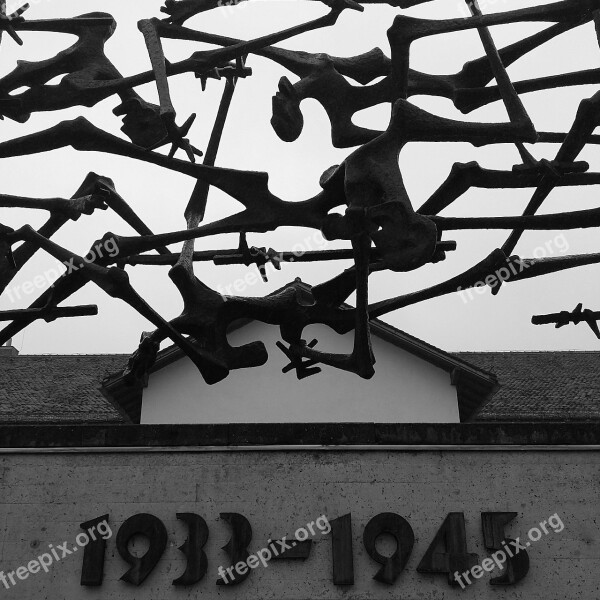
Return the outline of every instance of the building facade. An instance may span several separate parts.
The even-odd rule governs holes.
[[[170,348],[162,353],[144,388],[127,389],[121,376],[124,356],[85,357],[21,356],[3,348],[0,405],[0,456],[1,494],[0,592],[22,599],[124,599],[215,598],[280,600],[495,599],[600,599],[600,434],[596,369],[599,353],[499,353],[449,354],[384,325],[374,325],[381,379],[369,392],[326,372],[298,383],[293,374],[281,375],[284,355],[265,366],[267,376],[248,374],[227,391],[201,388],[182,357]],[[306,383],[305,404],[298,385]],[[239,336],[257,334],[241,327]]]

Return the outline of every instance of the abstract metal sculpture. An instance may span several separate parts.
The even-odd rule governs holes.
[[[468,288],[503,268],[510,274],[490,286],[496,295],[502,284],[600,262],[600,254],[544,259],[522,259],[512,254],[524,230],[600,227],[600,209],[545,215],[536,214],[555,187],[598,185],[600,173],[590,173],[588,163],[576,160],[585,145],[599,141],[592,131],[600,124],[600,93],[581,103],[569,133],[537,132],[518,95],[554,87],[600,83],[600,69],[512,83],[506,71],[510,64],[563,33],[591,21],[600,22],[600,0],[568,0],[484,16],[475,0],[466,0],[472,17],[437,21],[413,18],[400,11],[389,28],[390,58],[379,47],[358,56],[343,58],[282,49],[273,45],[306,32],[333,26],[345,9],[364,10],[363,4],[385,3],[405,9],[429,0],[322,0],[330,9],[324,17],[249,42],[185,28],[187,19],[222,5],[212,0],[167,0],[161,10],[169,16],[164,20],[150,19],[139,21],[153,70],[124,78],[103,51],[117,24],[109,13],[92,13],[68,19],[29,21],[22,16],[27,6],[7,16],[5,1],[0,3],[0,29],[22,44],[18,31],[50,31],[77,35],[77,42],[54,57],[37,63],[22,62],[0,81],[0,116],[24,123],[35,112],[93,105],[117,93],[122,101],[112,112],[124,118],[122,130],[130,142],[106,132],[80,117],[27,136],[0,142],[0,158],[29,155],[70,146],[80,151],[99,151],[143,161],[189,176],[197,182],[184,214],[186,229],[155,235],[118,194],[112,181],[91,172],[71,199],[35,199],[0,195],[0,206],[49,210],[51,218],[37,231],[27,225],[16,230],[0,225],[0,292],[40,248],[72,268],[26,309],[0,312],[0,319],[13,321],[0,332],[1,344],[36,320],[95,314],[96,308],[58,306],[90,281],[112,296],[126,302],[155,325],[156,331],[144,334],[125,371],[132,384],[145,380],[162,342],[169,338],[192,359],[209,385],[224,379],[232,369],[261,366],[268,358],[262,341],[232,348],[227,337],[230,325],[243,318],[280,326],[282,341],[277,344],[290,361],[283,372],[295,370],[299,379],[318,373],[323,364],[370,378],[375,373],[368,321],[403,307]],[[279,138],[290,143],[300,136],[304,121],[300,103],[309,97],[318,100],[330,118],[333,146],[353,149],[342,163],[324,170],[318,195],[298,203],[277,198],[269,189],[269,174],[215,166],[219,145],[239,79],[253,75],[245,62],[251,53],[270,59],[300,78],[294,85],[284,75],[273,98],[272,125]],[[354,266],[309,291],[298,282],[262,299],[220,295],[196,277],[195,261],[258,266],[266,281],[266,263],[277,267],[293,255],[246,245],[247,232],[269,233],[282,226],[307,227],[322,231],[327,240],[347,240],[351,248],[306,253],[301,260],[354,259]],[[515,144],[523,162],[509,171],[485,169],[475,162],[454,165],[449,177],[419,210],[413,209],[399,166],[399,154],[406,143],[415,142],[467,142],[474,145]],[[409,272],[443,259],[457,244],[442,238],[444,232],[462,229],[509,229],[506,244],[460,275],[421,291],[369,304],[368,275],[377,271]],[[208,79],[225,79],[225,87],[215,124],[204,155],[187,139],[195,114],[179,128],[169,86],[169,76],[193,72],[205,88]],[[410,46],[419,38],[476,28],[485,54],[469,62],[455,75],[431,75],[410,69]],[[536,188],[522,217],[441,217],[440,213],[470,188]],[[109,207],[140,235],[131,238],[107,233],[84,258],[50,241],[64,223]],[[184,300],[182,315],[166,322],[132,287],[124,267],[147,264],[170,265],[169,275]],[[443,118],[416,107],[407,98],[415,94],[447,97],[464,113],[501,99],[510,119],[504,123],[470,123]],[[354,330],[354,346],[349,354],[331,354],[302,339],[305,327],[322,323],[341,335]],[[551,26],[498,51],[488,27],[519,22],[551,22]],[[210,223],[203,223],[211,185],[243,204],[243,211]],[[196,52],[188,59],[171,64],[162,50],[163,37],[212,44],[221,48]],[[377,131],[357,126],[351,120],[358,111],[380,104],[393,107],[387,130]],[[223,233],[239,233],[239,248],[195,252],[195,240]],[[541,141],[561,144],[554,160],[535,160],[524,145]],[[597,314],[580,311],[538,318],[537,322],[594,322]],[[134,88],[156,80],[160,105],[147,103]],[[93,249],[109,241],[119,249],[114,256],[96,256]],[[168,157],[155,151],[168,143],[172,145]],[[178,148],[184,150],[189,161],[174,158]],[[181,252],[170,252],[169,245],[184,243]],[[355,292],[356,308],[343,304]],[[63,74],[57,86],[47,83]]]

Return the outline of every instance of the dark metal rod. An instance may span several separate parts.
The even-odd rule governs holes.
[[[37,319],[41,319],[52,320],[60,318],[68,318],[86,316],[96,316],[98,313],[98,307],[95,305],[81,305],[83,306],[65,307],[58,307],[47,309],[21,309],[5,311],[0,311],[0,321],[11,321],[19,318],[30,317]]]
[[[307,251],[303,253],[297,253],[289,251],[276,253],[276,257],[282,262],[323,262],[333,260],[354,260],[353,249],[341,249],[339,250]],[[194,262],[213,261],[218,265],[243,264],[243,258],[238,249],[229,249],[227,250],[210,250],[194,252],[193,257]],[[145,265],[150,266],[175,265],[180,256],[179,252],[168,255],[136,255],[126,258],[123,262],[130,265]],[[457,249],[457,244],[453,241],[442,241],[437,244],[436,249],[440,251],[453,251]],[[380,255],[374,247],[371,251],[371,259],[376,260]]]
[[[563,316],[570,315],[569,316],[568,323],[578,324],[590,318],[592,320],[600,320],[600,312],[587,312],[584,319],[575,317],[572,313],[565,311],[566,315],[562,313],[557,313],[533,316],[531,322],[535,325],[541,325],[554,324],[563,319]]]

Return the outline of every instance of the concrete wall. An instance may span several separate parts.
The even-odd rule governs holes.
[[[456,388],[451,385],[448,373],[374,336],[373,345],[377,361],[375,378],[366,381],[353,374],[326,367],[318,375],[299,381],[294,373],[282,374],[281,369],[289,362],[275,344],[280,338],[278,328],[253,323],[230,335],[231,345],[238,345],[261,339],[266,345],[270,359],[264,367],[232,371],[228,378],[214,387],[205,384],[193,363],[185,358],[151,375],[148,388],[144,391],[141,423],[267,423],[290,422],[406,422],[459,423]],[[307,339],[319,339],[318,347],[335,352],[351,352],[353,335],[337,336],[325,327],[315,326],[306,330]]]
[[[104,584],[99,588],[80,587],[81,551],[53,565],[49,573],[37,573],[10,590],[0,589],[2,597],[29,600],[51,599],[130,600],[206,599],[251,600],[428,600],[471,599],[484,600],[594,600],[600,597],[600,453],[577,451],[323,451],[172,452],[0,455],[0,569],[7,573],[46,552],[49,544],[74,543],[80,523],[108,512],[114,535],[108,542]],[[483,546],[480,515],[481,511],[514,511],[520,514],[507,530],[512,537],[525,536],[529,529],[557,512],[566,527],[559,533],[549,533],[528,549],[532,568],[524,581],[512,588],[491,588],[488,574],[464,591],[449,587],[444,576],[418,574],[415,569],[448,512],[465,512],[468,550],[479,554],[481,560],[489,555]],[[311,557],[305,561],[284,561],[257,569],[239,587],[225,588],[215,585],[217,566],[229,564],[222,548],[229,536],[228,527],[219,517],[219,512],[240,512],[250,520],[254,536],[249,551],[260,550],[268,539],[284,536],[324,514],[330,519],[352,512],[355,584],[343,589],[332,584],[331,543],[329,536],[317,535]],[[166,552],[146,582],[139,588],[118,580],[128,568],[114,549],[116,532],[125,519],[140,512],[150,512],[164,521],[170,538]],[[374,515],[387,511],[399,513],[410,522],[417,540],[405,570],[393,587],[372,580],[379,566],[366,555],[362,542],[363,528]],[[182,554],[176,549],[186,540],[186,530],[175,518],[177,512],[196,512],[205,518],[211,533],[206,548],[210,568],[204,580],[190,588],[175,588],[170,582],[183,572]]]

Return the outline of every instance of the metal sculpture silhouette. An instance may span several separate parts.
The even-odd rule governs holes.
[[[572,323],[577,325],[583,322],[587,324],[593,332],[596,337],[600,340],[600,329],[598,325],[600,318],[600,312],[595,312],[588,309],[583,309],[583,305],[579,303],[573,312],[563,311],[556,313],[545,315],[538,315],[531,318],[534,325],[554,324],[557,329],[563,327]]]
[[[323,17],[246,42],[184,27],[186,20],[223,4],[214,0],[167,0],[161,11],[169,16],[139,21],[153,69],[124,78],[103,51],[117,24],[109,13],[91,13],[67,19],[25,20],[26,5],[9,15],[4,2],[0,2],[0,30],[22,45],[19,31],[73,33],[78,41],[54,57],[38,62],[22,62],[0,81],[0,117],[25,123],[32,113],[95,105],[116,93],[122,102],[112,112],[123,119],[122,130],[130,142],[103,131],[81,117],[26,136],[0,142],[0,158],[29,155],[70,146],[79,151],[98,151],[128,157],[187,175],[197,182],[184,214],[186,229],[155,235],[122,198],[109,178],[90,173],[71,199],[37,199],[0,195],[0,206],[50,211],[49,220],[37,231],[27,224],[15,230],[0,224],[0,292],[40,248],[70,268],[28,308],[0,313],[0,320],[11,321],[0,333],[1,344],[35,321],[96,314],[96,306],[58,306],[90,281],[112,297],[122,299],[155,325],[156,331],[145,333],[124,371],[132,385],[144,381],[163,340],[171,339],[193,361],[208,384],[223,380],[232,369],[261,366],[267,359],[267,350],[260,340],[235,348],[228,341],[229,326],[243,318],[279,325],[282,339],[277,345],[289,362],[283,373],[294,371],[299,379],[319,373],[323,364],[372,378],[375,361],[370,342],[369,321],[403,307],[471,287],[503,268],[509,275],[491,285],[496,295],[502,284],[600,262],[600,254],[526,260],[512,254],[524,230],[600,227],[600,208],[539,216],[537,212],[555,187],[600,184],[600,173],[590,173],[588,164],[576,159],[585,146],[600,142],[593,132],[600,123],[600,92],[581,102],[569,133],[537,131],[518,95],[556,87],[600,83],[600,68],[512,83],[506,67],[563,33],[590,22],[600,23],[600,0],[569,0],[484,16],[475,0],[465,0],[471,17],[436,21],[414,18],[401,11],[429,0],[322,0],[329,10]],[[271,126],[283,141],[294,142],[303,130],[302,100],[317,99],[329,116],[333,146],[353,149],[341,164],[325,169],[319,183],[321,191],[310,199],[294,202],[278,198],[269,189],[269,174],[215,166],[221,137],[239,80],[253,75],[246,62],[253,53],[271,60],[299,78],[294,84],[284,75],[273,97]],[[247,246],[247,232],[271,232],[282,226],[307,227],[322,231],[327,240],[347,240],[350,248],[306,253],[301,261],[354,259],[354,266],[311,290],[297,281],[263,298],[223,296],[203,283],[194,270],[195,261],[258,266],[264,280],[268,262],[276,268],[295,255]],[[403,182],[398,156],[406,143],[415,142],[467,142],[476,146],[514,143],[523,162],[509,171],[485,169],[475,162],[454,165],[448,178],[420,209],[415,210]],[[463,273],[424,290],[369,304],[368,275],[377,271],[411,272],[429,263],[442,261],[457,244],[442,239],[444,232],[463,229],[504,229],[511,232],[503,246]],[[380,47],[352,58],[285,50],[274,45],[306,32],[334,26],[343,10],[364,10],[363,4],[389,4],[401,9],[388,30],[389,58]],[[168,78],[193,72],[205,88],[209,79],[225,79],[222,101],[204,154],[187,139],[195,114],[179,127]],[[433,75],[410,69],[410,45],[419,38],[466,30],[477,29],[484,52],[453,75]],[[472,187],[492,189],[536,188],[523,216],[443,218],[439,213]],[[67,221],[111,208],[140,235],[126,238],[110,232],[93,244],[88,255],[81,257],[50,240]],[[162,317],[132,288],[125,267],[147,264],[168,265],[171,279],[183,297],[183,313],[169,322]],[[501,99],[509,119],[503,123],[472,123],[443,118],[416,107],[407,99],[415,94],[446,97],[465,113]],[[354,345],[348,354],[333,354],[302,338],[305,327],[318,322],[341,334],[354,331]],[[521,22],[551,23],[546,29],[498,50],[488,27]],[[203,223],[211,185],[243,204],[243,211],[210,223]],[[352,120],[357,111],[385,103],[392,108],[388,129],[379,132],[355,125]],[[163,50],[162,38],[213,44],[219,48],[194,52],[187,60],[169,62]],[[239,233],[239,248],[195,251],[195,240],[223,233]],[[537,318],[536,322],[564,324],[585,320],[596,328],[596,313],[578,311]],[[555,159],[536,160],[524,144],[560,143]],[[147,103],[134,89],[155,80],[160,104]],[[110,242],[118,251],[108,256],[93,251]],[[170,252],[169,245],[184,243],[181,252]],[[156,150],[169,143],[172,147],[166,156]],[[355,308],[343,303],[356,292]],[[189,160],[174,158],[180,148]],[[60,84],[48,83],[62,74]]]

